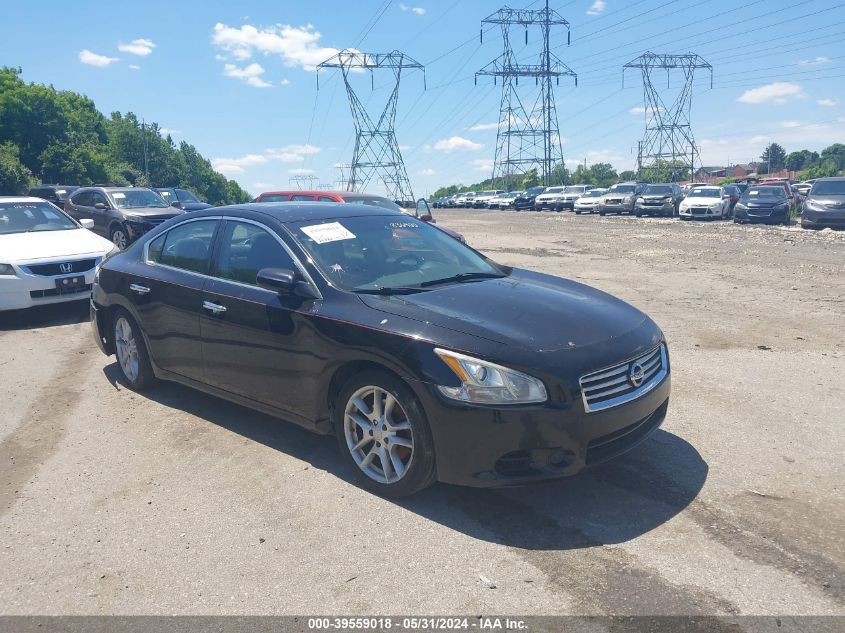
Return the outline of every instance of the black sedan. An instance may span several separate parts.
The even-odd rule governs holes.
[[[768,185],[770,186],[751,186],[743,193],[734,207],[734,223],[742,223],[790,224],[791,212],[792,207],[783,186]]]
[[[173,380],[336,437],[342,454],[365,488],[391,497],[412,494],[436,480],[475,486],[513,485],[572,474],[628,451],[655,430],[665,418],[670,391],[669,358],[662,331],[647,315],[608,294],[573,281],[500,265],[431,225],[403,213],[368,206],[326,203],[263,203],[196,211],[165,223],[101,265],[92,292],[92,323],[102,352],[116,355],[125,383],[138,391],[156,379]]]

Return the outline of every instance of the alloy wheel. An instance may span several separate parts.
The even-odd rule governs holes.
[[[405,410],[394,395],[377,386],[365,386],[354,392],[350,397],[345,407],[343,424],[346,444],[355,462],[365,475],[376,482],[391,484],[398,482],[406,475],[414,456],[414,439],[411,425]]]
[[[122,228],[112,230],[112,241],[120,250],[124,250],[128,244],[128,240],[127,236],[125,232]]]
[[[139,360],[137,343],[131,326],[125,317],[119,317],[115,324],[115,344],[118,360],[125,376],[131,383],[137,380],[139,372]]]

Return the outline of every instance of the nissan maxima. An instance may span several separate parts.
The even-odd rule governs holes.
[[[98,345],[106,355],[115,355],[124,382],[139,391],[157,379],[175,381],[337,438],[341,454],[364,488],[386,496],[407,496],[437,481],[474,486],[514,485],[569,475],[622,454],[648,437],[666,417],[670,390],[669,354],[661,329],[644,313],[609,294],[570,280],[501,265],[423,221],[400,212],[361,205],[322,203],[263,203],[202,210],[166,222],[99,266],[92,294],[92,323]]]

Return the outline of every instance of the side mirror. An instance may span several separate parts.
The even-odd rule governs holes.
[[[98,210],[105,210],[108,208],[106,204],[101,202],[98,202],[94,204],[94,208]]]
[[[272,268],[262,268],[257,274],[256,280],[259,287],[274,291],[280,294],[290,294],[293,290],[296,283],[296,277],[294,272],[288,269]]]
[[[421,220],[427,222],[432,222],[432,216],[430,208],[426,200],[422,198],[417,201],[416,206],[416,216]]]
[[[175,208],[180,209],[182,208],[182,203],[177,200],[171,203],[170,206]]]
[[[84,218],[80,220],[79,220],[81,227],[87,229],[93,229],[95,224],[93,219],[88,218]]]

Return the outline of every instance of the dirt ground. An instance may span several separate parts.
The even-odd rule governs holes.
[[[162,384],[141,395],[119,385],[114,358],[103,357],[93,342],[84,303],[0,316],[0,611],[4,614],[762,614],[845,614],[845,466],[845,233],[672,220],[457,210],[434,212],[439,221],[465,234],[469,243],[503,263],[570,277],[614,293],[649,313],[666,332],[673,360],[673,391],[667,421],[653,437],[626,457],[571,479],[522,489],[478,490],[439,485],[399,504],[375,497],[356,487],[339,458],[334,440],[176,385]]]

